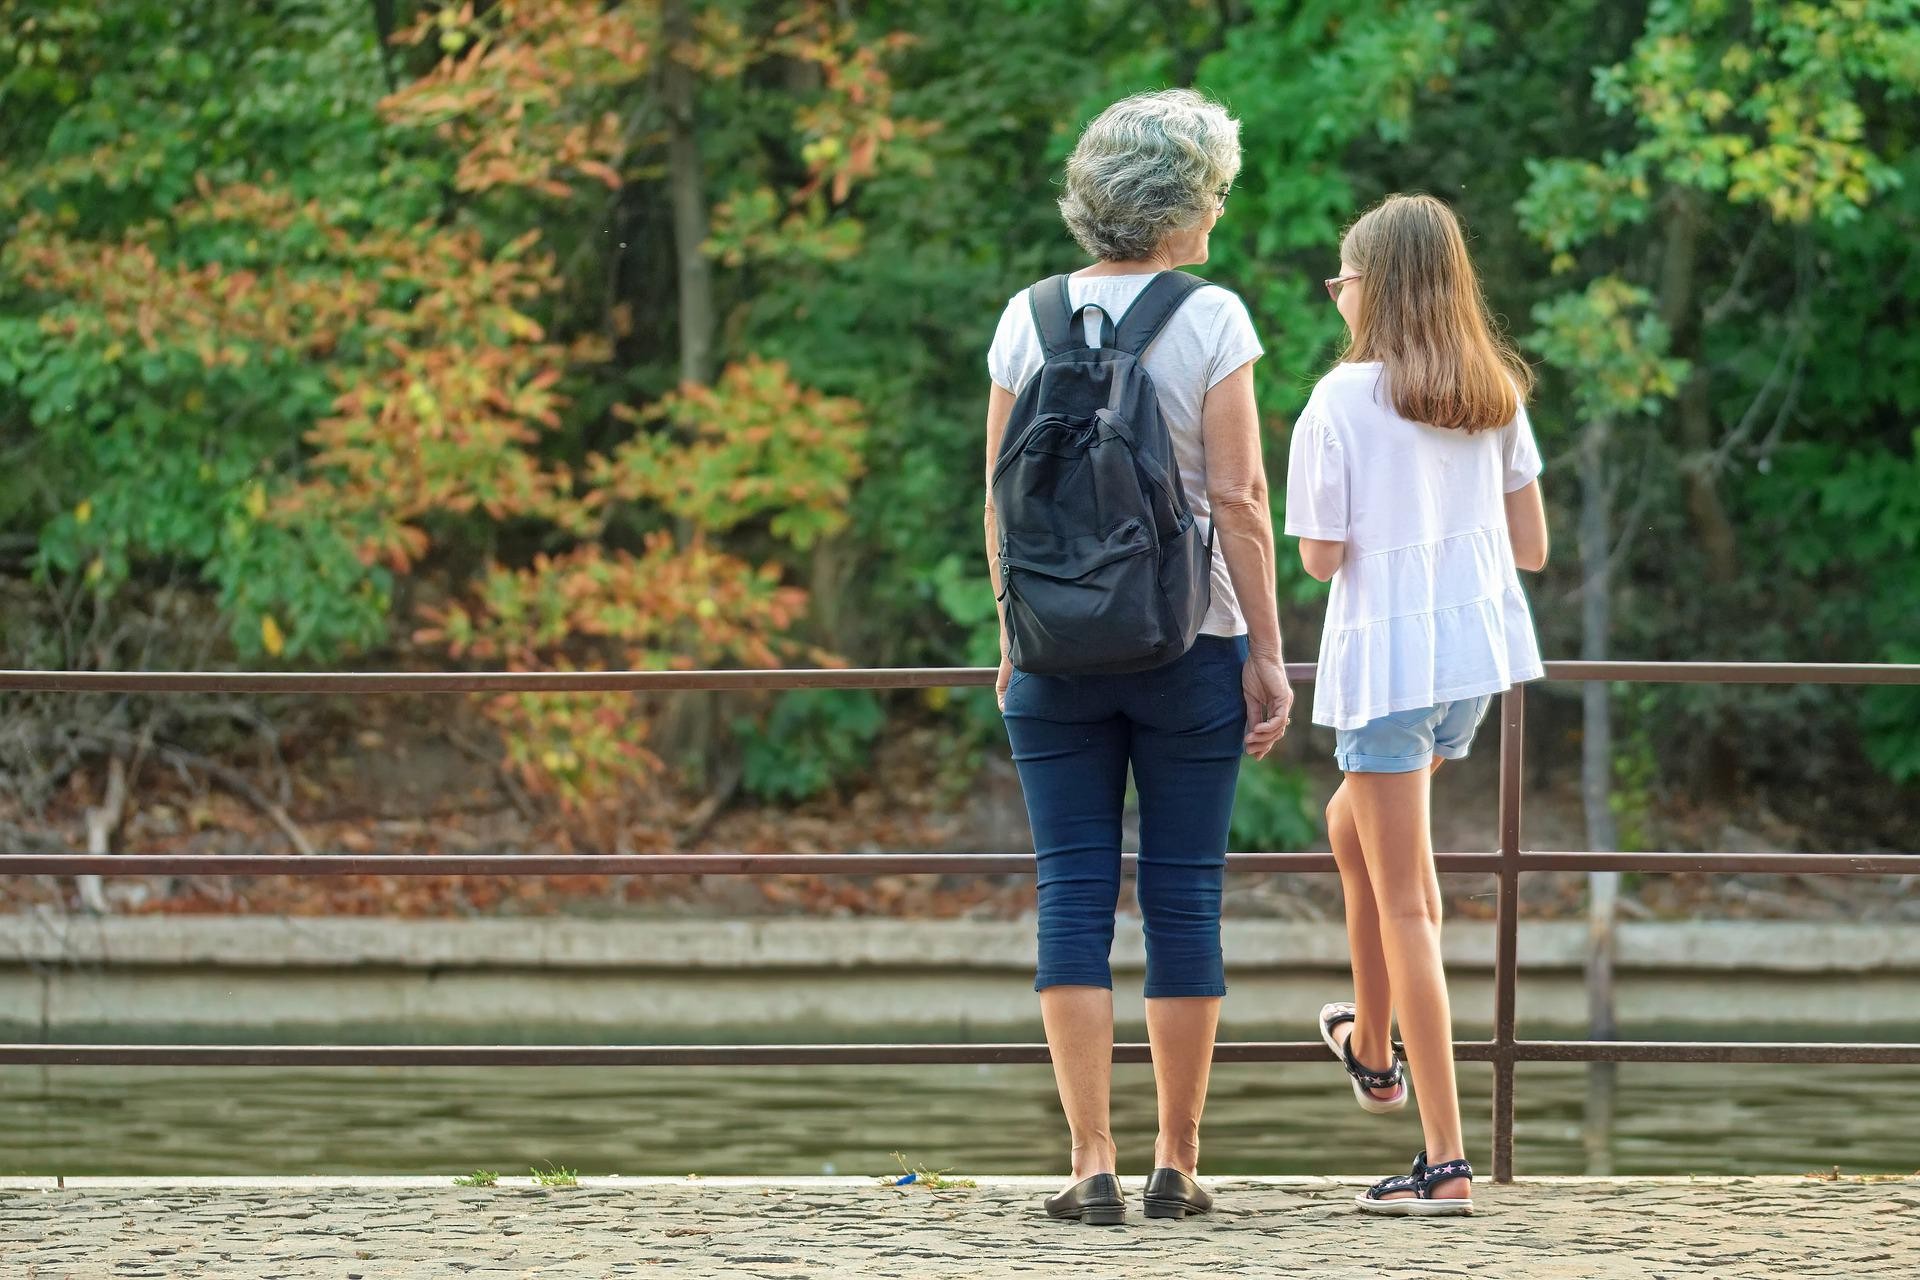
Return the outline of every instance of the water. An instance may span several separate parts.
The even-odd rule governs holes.
[[[242,1068],[0,1067],[0,1174],[85,1175],[451,1174],[483,1167],[514,1175],[550,1162],[589,1174],[879,1174],[895,1169],[894,1150],[919,1165],[965,1173],[1056,1173],[1064,1170],[1065,1131],[1046,1066],[739,1068]],[[1913,1173],[1920,1161],[1920,1070],[1913,1067],[1623,1064],[1609,1158],[1613,1174],[1795,1174],[1841,1166],[1845,1172]],[[1215,1069],[1203,1139],[1203,1167],[1223,1174],[1381,1174],[1402,1169],[1421,1142],[1412,1108],[1385,1119],[1360,1113],[1336,1064],[1224,1065]],[[1590,1172],[1581,1130],[1587,1068],[1579,1064],[1522,1064],[1518,1070],[1516,1169],[1525,1175]],[[1112,1104],[1123,1173],[1144,1172],[1150,1162],[1154,1115],[1150,1067],[1118,1067]],[[1483,1161],[1488,1150],[1491,1067],[1465,1062],[1459,1068],[1470,1157]],[[519,1029],[474,1040],[560,1042]],[[1683,1028],[1662,1028],[1661,1037],[1690,1038]],[[333,1042],[393,1037],[332,1035]],[[203,1043],[231,1039],[199,1031]]]

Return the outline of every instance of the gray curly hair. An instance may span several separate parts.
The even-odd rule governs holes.
[[[1069,231],[1088,253],[1103,261],[1130,261],[1148,257],[1168,232],[1193,225],[1216,207],[1218,189],[1231,183],[1240,166],[1239,122],[1218,104],[1192,89],[1172,89],[1135,94],[1110,106],[1087,126],[1067,163],[1065,194],[1058,204]]]

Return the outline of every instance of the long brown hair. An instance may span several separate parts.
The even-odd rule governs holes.
[[[1532,371],[1492,325],[1459,220],[1447,205],[1427,195],[1391,195],[1356,220],[1342,237],[1341,260],[1361,275],[1359,304],[1345,361],[1382,361],[1396,411],[1408,420],[1470,432],[1498,428],[1510,422],[1533,385]]]

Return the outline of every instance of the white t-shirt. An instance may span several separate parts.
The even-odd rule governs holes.
[[[1142,356],[1141,364],[1153,381],[1161,412],[1172,442],[1184,496],[1205,538],[1211,526],[1201,406],[1209,389],[1263,352],[1243,302],[1231,291],[1210,284],[1191,293]],[[1032,319],[1028,289],[1012,297],[1001,318],[987,359],[993,383],[1016,395],[1044,364],[1045,354]],[[1117,324],[1126,309],[1153,278],[1151,273],[1069,278],[1069,299],[1075,307],[1101,306]],[[1248,631],[1226,567],[1223,549],[1216,543],[1212,554],[1210,605],[1199,630],[1204,634],[1235,636]],[[1088,311],[1085,316],[1089,347],[1099,344],[1099,313]]]
[[[1321,379],[1292,430],[1284,529],[1288,535],[1346,543],[1344,560],[1334,576],[1316,673],[1313,723],[1351,730],[1385,714],[1491,693],[1543,674],[1529,608],[1515,571],[1503,498],[1537,478],[1542,466],[1524,406],[1506,427],[1471,434],[1412,422],[1394,411],[1381,363],[1342,363]]]

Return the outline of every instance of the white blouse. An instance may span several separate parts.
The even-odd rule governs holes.
[[[1287,535],[1345,543],[1345,557],[1332,582],[1315,683],[1313,723],[1355,729],[1383,715],[1501,691],[1544,674],[1529,609],[1517,576],[1505,517],[1504,496],[1536,479],[1542,466],[1524,406],[1506,427],[1470,434],[1409,421],[1393,409],[1381,363],[1342,363],[1321,379],[1292,430],[1284,525]]]

